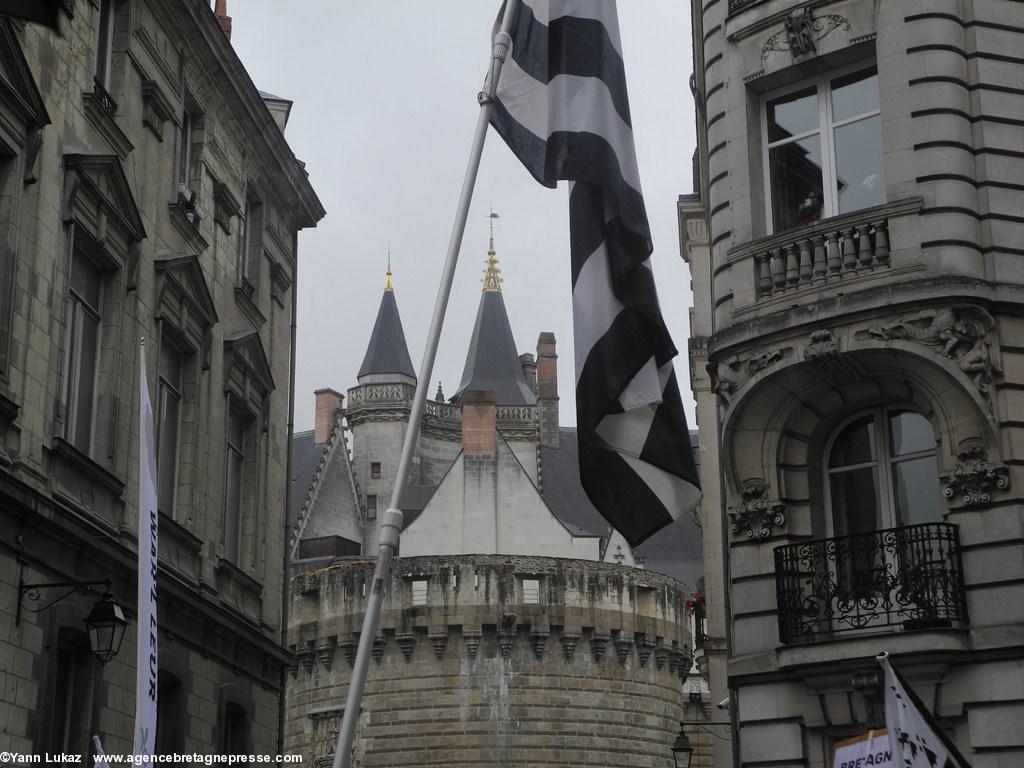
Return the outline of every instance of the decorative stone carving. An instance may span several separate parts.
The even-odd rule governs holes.
[[[590,638],[590,646],[592,655],[594,662],[598,662],[604,657],[609,639],[608,635],[599,634],[595,631]]]
[[[567,662],[571,661],[574,656],[575,649],[581,636],[579,632],[563,631],[560,639],[564,655]]]
[[[354,661],[357,651],[358,646],[356,642],[352,640],[347,640],[339,643],[339,647],[341,648],[343,655],[350,668],[354,666]]]
[[[865,373],[863,365],[850,355],[842,355],[836,338],[832,330],[822,329],[812,332],[803,354],[804,360],[818,369],[819,375],[834,384],[850,383],[864,377]]]
[[[464,640],[468,654],[471,660],[475,660],[482,637],[482,630],[468,630],[464,629],[463,634]]]
[[[769,54],[774,51],[790,51],[794,62],[817,55],[817,42],[839,27],[847,31],[852,28],[845,17],[835,14],[826,14],[816,17],[810,7],[803,7],[792,12],[783,21],[784,28],[769,38],[763,46],[761,57],[762,65],[766,62]]]
[[[445,627],[431,627],[428,634],[434,652],[437,659],[442,659],[445,652],[448,639],[448,633],[446,625]]]
[[[416,638],[414,633],[400,633],[396,635],[396,640],[406,661],[409,661],[413,653],[416,643]]]
[[[313,712],[308,716],[312,721],[312,732],[311,747],[318,764],[326,763],[330,765],[330,761],[324,758],[330,758],[335,752],[340,723],[344,711],[340,708],[333,709]]]
[[[299,661],[303,666],[307,673],[311,673],[317,658],[316,650],[313,645],[313,641],[307,641],[307,643],[297,651],[297,656]]]
[[[331,636],[318,643],[315,648],[317,660],[324,669],[329,671],[332,665],[333,660],[336,648],[336,638]]]
[[[656,669],[660,671],[670,659],[670,649],[662,645],[658,645],[655,649],[655,659]]]
[[[511,652],[515,638],[515,632],[503,629],[499,631],[497,641],[500,653],[503,658],[506,659],[510,658]]]
[[[535,628],[530,635],[530,644],[535,656],[538,661],[543,661],[549,635],[549,631],[545,629]]]
[[[738,509],[729,511],[731,533],[735,536],[745,535],[749,538],[765,539],[771,535],[773,527],[781,528],[785,524],[784,505],[779,502],[769,501],[767,493],[769,487],[767,482],[759,478],[752,478],[744,481],[742,489],[742,501]]]
[[[975,305],[956,305],[946,308],[925,310],[891,324],[868,329],[868,336],[885,341],[897,339],[910,341],[935,347],[936,353],[956,362],[961,371],[968,375],[977,389],[986,399],[990,398],[990,388],[994,373],[999,372],[997,340],[995,333],[995,321],[987,311]]]
[[[965,506],[977,506],[990,503],[993,490],[1007,490],[1010,484],[1008,467],[1000,463],[990,463],[982,440],[978,438],[969,438],[962,441],[958,448],[958,462],[952,472],[942,475],[941,479],[946,485],[943,491],[946,498],[957,500]]]
[[[372,648],[372,655],[375,662],[379,665],[382,661],[386,643],[386,640],[383,636],[379,635],[375,637]]]
[[[733,394],[747,383],[753,376],[774,364],[784,357],[784,350],[771,350],[745,358],[722,363],[709,363],[707,369],[711,377],[712,388],[725,403],[729,402]]]
[[[636,640],[637,653],[641,668],[645,667],[655,647],[656,640],[653,635],[646,633],[637,633]]]
[[[614,645],[619,663],[624,666],[632,650],[633,644],[633,640],[619,633],[614,639]]]

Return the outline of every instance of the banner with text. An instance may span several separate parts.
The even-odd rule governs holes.
[[[154,418],[147,382],[145,360],[145,346],[140,347],[140,417],[138,555],[138,621],[136,706],[133,751],[135,755],[154,755],[157,720],[157,690],[158,668],[157,643],[157,593],[156,580],[158,564],[158,531],[156,453]]]
[[[856,737],[839,742],[834,745],[832,768],[897,768],[892,756],[890,743],[886,729],[868,731]]]

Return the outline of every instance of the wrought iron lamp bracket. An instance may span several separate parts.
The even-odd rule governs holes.
[[[15,626],[19,625],[21,616],[23,610],[35,613],[41,612],[62,601],[73,594],[85,595],[90,593],[102,595],[109,593],[112,583],[110,579],[87,581],[71,580],[67,581],[43,583],[26,583],[19,579]],[[60,595],[37,607],[30,607],[25,601],[35,604],[43,600],[39,590],[60,589],[64,590]],[[105,587],[102,591],[95,588],[101,585]]]

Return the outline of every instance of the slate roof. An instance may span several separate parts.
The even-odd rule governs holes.
[[[386,289],[383,294],[366,354],[358,373],[358,377],[373,374],[403,374],[415,379],[416,375],[409,353],[393,290]]]
[[[294,530],[315,470],[319,458],[324,448],[323,444],[315,444],[313,430],[292,434],[292,459],[288,503],[288,531]]]
[[[590,501],[583,489],[579,475],[577,433],[575,428],[561,427],[559,449],[541,446],[543,496],[550,509],[573,533],[606,536],[610,535],[610,527]],[[643,560],[647,568],[679,579],[692,589],[696,589],[703,572],[701,544],[702,540],[701,530],[691,515],[684,515],[633,550],[637,557]],[[695,460],[699,463],[697,448],[697,431],[691,431],[691,442],[694,447]]]
[[[494,391],[498,405],[532,405],[536,403],[536,396],[530,389],[523,374],[518,353],[501,292],[494,289],[482,292],[472,337],[467,356],[461,383],[451,401],[458,402],[466,391]]]

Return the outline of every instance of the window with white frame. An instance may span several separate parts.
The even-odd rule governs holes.
[[[938,477],[937,445],[931,423],[921,413],[897,408],[879,408],[860,414],[845,422],[835,435],[828,449],[827,488],[831,516],[830,525],[834,536],[853,535],[902,526],[941,521],[944,508]]]
[[[179,459],[181,424],[183,380],[185,365],[185,355],[164,332],[161,336],[158,371],[157,444],[158,509],[174,519]]]
[[[885,201],[885,190],[877,67],[860,65],[826,74],[765,95],[762,112],[767,219],[772,232],[779,232],[841,214],[881,204]]]
[[[103,271],[88,257],[77,239],[72,254],[70,284],[66,323],[67,340],[64,363],[64,439],[87,456],[91,454],[95,421],[96,385],[100,347],[100,330],[102,322],[103,290]]]

